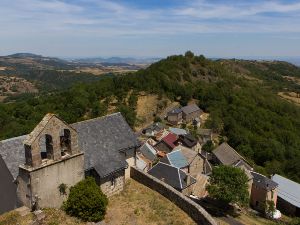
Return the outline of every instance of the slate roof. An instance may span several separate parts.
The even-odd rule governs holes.
[[[77,130],[80,148],[85,154],[85,169],[94,168],[101,178],[113,172],[128,167],[124,155],[119,153],[122,151],[126,151],[126,149],[134,148],[139,146],[139,143],[134,133],[121,114],[122,113],[115,113],[107,116],[84,121],[70,125]]]
[[[25,136],[21,136],[8,139],[1,141],[0,142],[0,154],[5,162],[7,167],[15,180],[16,176],[17,177],[19,169],[19,165],[24,164],[25,162],[25,155],[23,141],[26,139],[27,135],[23,135]]]
[[[277,174],[275,174],[272,178],[273,181],[277,183],[278,183],[278,196],[282,199],[299,208],[300,208],[300,184],[281,176]]]
[[[195,104],[190,104],[192,105],[188,105],[186,106],[181,108],[181,110],[184,112],[182,113],[188,114],[192,113],[196,111],[200,111],[198,110],[203,111]]]
[[[139,150],[144,156],[145,157],[151,161],[152,161],[156,160],[157,156],[156,158],[156,151],[149,143],[145,142],[140,148]]]
[[[186,135],[187,133],[188,132],[184,129],[177,128],[171,127],[169,129],[170,132],[176,135]]]
[[[241,159],[243,159],[243,157],[236,152],[233,148],[226,143],[224,142],[214,150],[213,149],[213,153],[218,160],[224,165],[232,165],[237,162]]]
[[[120,151],[125,151],[128,149],[139,146],[139,143],[134,133],[120,113],[115,113],[110,115],[72,124],[71,126],[77,130],[78,134],[78,142],[81,149],[85,154],[85,169],[94,168],[98,173],[102,177],[116,171],[127,167],[127,163],[123,154],[120,154]],[[25,163],[25,156],[23,143],[27,136],[28,135],[17,137],[1,141],[0,144],[0,155],[1,155],[13,177],[16,178],[18,174],[18,166]]]
[[[182,190],[195,183],[196,182],[195,178],[194,178],[190,176],[190,182],[191,183],[187,184],[187,177],[188,175],[183,171],[177,168],[167,164],[160,162],[157,164],[148,171],[149,174],[163,181],[176,189],[181,191]]]
[[[7,167],[0,154],[0,200],[1,198],[0,205],[0,214],[15,209],[16,205],[17,196],[16,191],[16,186],[13,182],[14,179]]]
[[[268,191],[275,189],[278,185],[278,184],[265,176],[256,172],[252,171],[251,170],[251,174],[253,177],[253,184],[254,184],[259,187]]]
[[[143,130],[143,133],[152,132],[158,132],[162,130],[163,128],[164,130],[164,125],[158,122],[159,123],[154,123],[148,127]]]
[[[168,112],[168,114],[178,114],[182,112],[182,109],[178,108],[176,108]]]
[[[182,150],[175,150],[177,151],[173,151],[165,155],[160,161],[175,167],[178,168],[183,168],[188,166],[189,164],[189,163],[186,158],[181,151]]]
[[[236,167],[243,168],[244,168],[248,170],[253,170],[253,168],[247,163],[242,159],[241,159],[233,165]]]
[[[184,135],[180,135],[179,139],[182,144],[190,148],[195,147],[193,146],[197,145],[197,141],[195,137],[194,138],[191,134],[188,134]]]

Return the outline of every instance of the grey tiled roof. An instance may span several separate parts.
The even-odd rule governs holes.
[[[188,175],[183,171],[177,168],[167,164],[159,162],[158,164],[157,164],[148,171],[148,173],[157,178],[160,180],[162,180],[174,188],[181,191],[182,190],[195,183],[196,182],[195,178],[194,178],[190,176],[190,182],[191,183],[187,184],[187,177]]]
[[[226,143],[224,142],[214,150],[213,149],[213,153],[218,160],[224,165],[232,165],[241,159],[243,159],[243,157],[236,152],[233,148]]]
[[[185,114],[189,114],[196,111],[203,111],[195,104],[190,104],[192,105],[188,105],[186,106],[181,108],[181,109]]]
[[[122,113],[116,113],[107,116],[79,122],[71,125],[73,127],[77,130],[80,148],[85,154],[85,169],[95,168],[99,175],[102,177],[115,171],[126,167],[127,165],[125,158],[120,152],[120,151],[136,147],[140,144],[139,143],[134,133],[121,114]]]
[[[151,161],[155,161],[157,158],[155,149],[148,143],[146,141],[140,148],[139,150],[143,155],[145,158]]]
[[[253,176],[253,183],[257,186],[268,191],[275,189],[278,185],[277,183],[263,175],[256,172],[251,171],[251,175]]]
[[[84,121],[70,125],[78,131],[78,140],[80,148],[85,154],[85,169],[95,168],[101,177],[117,170],[127,167],[127,164],[123,155],[119,151],[138,146],[139,143],[134,133],[120,113],[116,113],[107,116]],[[23,141],[26,139],[27,135],[23,136],[17,137],[1,141],[0,144],[0,153],[13,177],[16,178],[18,174],[18,166],[25,163],[25,157]]]
[[[179,108],[176,108],[172,109],[172,110],[167,113],[169,114],[178,114],[182,112],[183,111]]]
[[[0,155],[1,155],[13,177],[16,178],[18,174],[19,166],[20,165],[25,163],[25,156],[23,142],[26,139],[27,135],[23,135],[25,136],[21,136],[8,139],[4,140],[0,142]]]

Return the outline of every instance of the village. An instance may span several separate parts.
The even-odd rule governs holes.
[[[238,168],[244,172],[248,179],[248,189],[251,209],[262,215],[266,215],[266,204],[272,202],[274,206],[273,212],[266,216],[270,219],[280,219],[281,213],[292,216],[300,216],[300,185],[277,174],[270,177],[265,176],[255,171],[250,163],[225,141],[221,143],[216,132],[204,127],[208,116],[195,103],[182,107],[178,107],[169,111],[160,122],[156,122],[136,133],[128,125],[121,113],[117,113],[72,124],[68,124],[54,114],[48,113],[30,134],[1,141],[0,146],[0,176],[1,180],[0,191],[0,214],[19,208],[26,208],[33,211],[45,208],[59,208],[65,200],[67,196],[58,191],[59,186],[71,187],[88,176],[94,177],[102,192],[109,197],[122,192],[126,182],[130,179],[136,179],[138,172],[140,181],[144,179],[153,179],[157,182],[162,182],[177,195],[183,194],[183,199],[194,207],[209,196],[206,188],[209,183],[213,168],[222,165]],[[198,224],[215,224],[211,217],[201,215]],[[184,211],[189,211],[188,207]]]

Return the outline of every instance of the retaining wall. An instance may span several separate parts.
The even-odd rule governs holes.
[[[217,222],[212,218],[210,214],[205,211],[202,207],[169,185],[163,182],[149,174],[142,171],[134,167],[131,167],[131,178],[156,191],[168,199],[175,204],[189,215],[197,224],[206,225],[217,225]]]

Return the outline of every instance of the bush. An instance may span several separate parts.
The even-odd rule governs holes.
[[[93,178],[89,177],[82,181],[81,181],[74,186],[70,188],[70,193],[68,198],[66,202],[64,203],[63,208],[68,215],[76,217],[84,221],[96,222],[103,220],[106,212],[106,208],[108,203],[107,197],[103,194],[101,190]]]

